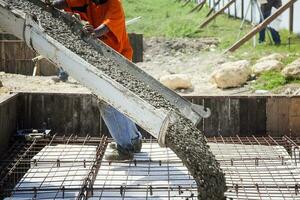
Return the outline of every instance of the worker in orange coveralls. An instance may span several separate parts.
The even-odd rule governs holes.
[[[125,15],[120,0],[56,0],[51,4],[58,9],[65,9],[65,11],[79,14],[82,20],[89,22],[83,28],[105,43],[131,61],[133,52],[127,35],[125,23]],[[103,105],[101,108],[102,116],[112,136],[116,142],[109,146],[115,150],[112,153],[106,156],[106,160],[127,160],[133,158],[133,153],[140,152],[141,150],[141,135],[136,126],[132,121],[109,105]]]

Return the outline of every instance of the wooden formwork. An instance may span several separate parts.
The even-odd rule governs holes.
[[[32,75],[35,64],[31,59],[38,55],[28,47],[24,41],[20,40],[14,36],[10,34],[4,33],[0,33],[0,67],[0,71],[3,71],[7,73],[11,73],[27,75]],[[47,76],[52,75],[57,75],[57,70],[55,65],[46,60],[42,60],[40,61],[41,70],[41,75]]]
[[[9,94],[5,95],[1,95],[0,98],[0,153],[7,147],[11,134],[15,132],[17,128],[17,98],[18,94]]]
[[[38,55],[28,47],[24,41],[20,40],[14,36],[10,34],[4,33],[0,33],[0,71],[5,71],[3,72],[10,73],[28,75],[32,75],[34,69],[35,63],[31,60]],[[129,34],[130,41],[132,45],[134,52],[133,58],[133,62],[143,62],[143,34],[137,34],[131,33],[133,34]],[[38,61],[41,67],[40,70],[40,75],[46,76],[57,75],[57,69],[55,65],[45,59]]]
[[[92,136],[96,136],[109,135],[107,128],[101,118],[101,114],[99,108],[99,103],[97,98],[88,93],[77,94],[67,93],[21,93],[17,95],[10,95],[0,102],[0,136],[1,142],[7,141],[8,136],[14,132],[18,126],[19,129],[34,128],[41,128],[46,127],[52,129],[54,133],[61,135],[77,134],[79,136],[84,136],[88,134]],[[272,136],[277,136],[288,135],[294,137],[300,137],[300,96],[296,97],[274,96],[190,96],[186,98],[196,104],[202,104],[211,109],[212,114],[210,118],[202,120],[197,127],[204,132],[206,136],[233,136],[237,135],[244,136],[256,135],[256,136],[268,134]],[[145,137],[150,137],[147,133],[143,132]]]
[[[194,97],[187,97],[188,99],[197,104],[203,104],[211,109],[212,113],[211,117],[202,121],[197,127],[209,136],[214,136],[217,134],[224,136],[233,136],[238,134],[243,136],[250,135],[262,135],[269,134],[273,136],[279,136],[283,135],[298,136],[300,135],[300,96],[295,97],[279,96],[211,96],[203,97],[198,96]]]

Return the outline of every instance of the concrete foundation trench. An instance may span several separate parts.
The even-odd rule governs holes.
[[[157,141],[144,132],[143,148],[141,153],[137,153],[132,161],[120,162],[111,162],[104,159],[104,155],[112,150],[107,146],[112,140],[102,120],[97,99],[89,94],[43,93],[19,93],[2,96],[0,104],[0,135],[1,139],[0,192],[2,199],[173,199],[197,199],[197,185],[182,162],[169,148],[159,148]],[[227,199],[299,199],[300,162],[299,137],[300,98],[250,96],[210,97],[186,97],[193,102],[206,105],[212,109],[212,116],[202,121],[198,126],[206,135],[209,145],[225,174],[227,189],[225,195]],[[29,139],[17,134],[17,130],[36,129],[41,132],[45,129],[51,129],[50,134],[38,139]]]

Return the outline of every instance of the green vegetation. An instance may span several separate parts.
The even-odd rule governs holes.
[[[206,6],[199,12],[189,13],[189,11],[196,5],[191,3],[184,7],[181,6],[185,3],[172,0],[122,0],[128,20],[142,15],[142,18],[139,22],[128,27],[129,32],[143,33],[145,37],[161,36],[170,38],[179,37],[189,37],[193,38],[202,37],[214,37],[219,39],[220,43],[217,50],[222,52],[231,46],[235,42],[237,41],[240,30],[241,20],[239,19],[230,18],[226,15],[219,16],[205,28],[200,30],[198,28],[208,12],[209,8]],[[288,55],[283,61],[284,65],[290,63],[300,55],[300,37],[290,33],[286,30],[280,31],[282,41],[282,45],[278,46],[273,46],[266,35],[267,41],[265,44],[256,44],[256,47],[253,47],[253,40],[250,40],[234,53],[232,53],[233,59],[245,59],[249,60],[253,63],[259,58],[274,53],[281,53]],[[265,88],[275,88],[285,83],[279,75],[279,73],[273,73],[260,76],[261,81],[265,82]],[[240,35],[241,37],[251,30],[252,26],[248,23],[245,23]],[[270,85],[266,84],[270,81]]]
[[[276,89],[281,86],[286,84],[295,83],[300,83],[300,80],[288,79],[283,76],[280,72],[273,71],[271,72],[266,72],[260,75],[257,80],[253,85],[253,88],[256,89],[272,90]]]
[[[255,89],[259,89],[272,90],[278,87],[287,83],[287,81],[283,75],[279,72],[266,72],[260,75],[260,76],[255,83],[254,86]]]

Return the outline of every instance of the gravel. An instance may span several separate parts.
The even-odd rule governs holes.
[[[178,122],[169,127],[168,133],[166,137],[167,146],[171,148],[178,156],[183,162],[188,169],[191,174],[194,178],[198,186],[198,199],[205,200],[220,200],[225,199],[224,194],[226,190],[226,183],[224,175],[219,165],[214,156],[210,150],[206,140],[203,134],[197,129],[193,125],[190,121],[181,117]]]
[[[107,75],[121,84],[152,105],[157,108],[164,108],[168,110],[172,110],[173,106],[157,92],[153,91],[146,85],[120,69],[122,66],[96,52],[90,45],[81,40],[81,37],[72,33],[70,28],[61,19],[52,17],[52,15],[42,10],[33,4],[25,0],[4,0],[14,7],[24,11],[28,13],[35,14],[40,21],[47,34],[75,53],[79,55],[85,60],[96,67]],[[223,198],[225,187],[225,178],[217,162],[206,143],[203,134],[198,130],[194,126],[190,121],[181,117],[177,123],[169,127],[167,135],[167,144],[184,162],[197,182],[199,193],[198,199],[203,199],[218,200]]]

